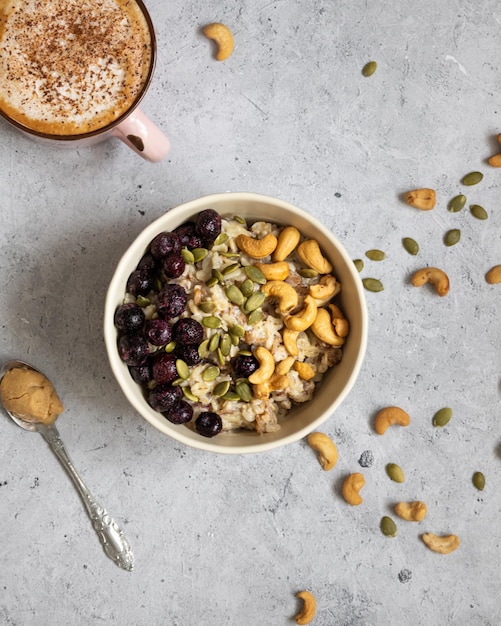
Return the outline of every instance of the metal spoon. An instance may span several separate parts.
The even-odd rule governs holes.
[[[68,455],[55,424],[47,425],[40,423],[26,421],[4,408],[6,412],[13,421],[23,429],[34,432],[39,432],[51,448],[73,481],[76,488],[82,499],[93,526],[103,546],[105,553],[120,567],[128,571],[133,570],[134,558],[129,543],[116,523],[107,512],[95,499],[84,483]],[[8,371],[14,368],[29,368],[36,372],[42,373],[31,365],[19,360],[10,360],[0,368],[0,381]]]

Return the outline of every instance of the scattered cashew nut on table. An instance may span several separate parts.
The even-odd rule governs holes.
[[[408,413],[399,407],[395,406],[389,406],[380,410],[376,415],[374,425],[377,434],[383,435],[390,426],[396,424],[402,426],[408,426],[410,422],[410,417]]]
[[[240,250],[252,258],[261,259],[267,257],[274,251],[277,245],[277,239],[273,234],[269,233],[260,239],[254,238],[247,235],[241,234],[235,240],[237,245]]]
[[[436,203],[436,193],[433,189],[427,188],[422,188],[420,189],[416,189],[405,193],[403,197],[407,204],[415,208],[422,210],[430,210],[434,208]]]
[[[433,267],[427,267],[415,272],[411,279],[412,286],[419,287],[426,283],[430,283],[434,285],[437,294],[442,297],[447,295],[449,291],[449,279],[446,273],[441,269]]]
[[[485,277],[488,284],[497,284],[501,283],[501,265],[496,265],[487,272]]]
[[[354,506],[362,504],[363,500],[359,493],[365,484],[365,479],[362,473],[354,473],[347,476],[344,481],[342,488],[342,495],[346,502]]]
[[[203,31],[207,38],[213,40],[217,44],[218,50],[216,57],[217,61],[222,61],[228,58],[232,54],[234,46],[234,42],[232,33],[228,27],[221,23],[213,23],[204,27]]]
[[[432,533],[424,533],[421,537],[426,546],[433,551],[442,554],[448,554],[454,551],[459,547],[460,543],[459,537],[453,534],[439,536]]]
[[[427,514],[427,508],[425,503],[421,501],[414,501],[410,502],[400,502],[395,505],[394,510],[396,514],[402,519],[409,521],[413,521],[418,522],[423,520]]]
[[[303,601],[303,606],[300,612],[295,616],[295,620],[298,625],[305,625],[310,623],[313,619],[316,613],[316,600],[312,593],[308,591],[301,591],[295,595]]]
[[[338,451],[336,446],[329,436],[320,432],[313,432],[306,438],[310,447],[318,452],[318,459],[322,467],[326,471],[331,470],[336,464],[338,460]]]

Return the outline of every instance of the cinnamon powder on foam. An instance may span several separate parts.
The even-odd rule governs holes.
[[[35,131],[59,135],[81,134],[102,128],[127,111],[137,98],[147,78],[151,61],[151,39],[147,23],[138,6],[129,0],[9,0],[0,9],[0,108],[11,118]]]

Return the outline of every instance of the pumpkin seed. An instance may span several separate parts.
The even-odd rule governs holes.
[[[202,261],[208,254],[208,250],[204,248],[195,248],[191,250],[194,258],[195,263]]]
[[[464,207],[466,202],[466,196],[462,194],[459,194],[451,199],[448,205],[448,210],[451,212],[457,212],[461,211]]]
[[[210,382],[216,380],[220,373],[220,371],[218,367],[211,365],[210,365],[203,371],[202,375],[202,379],[206,382]]]
[[[221,283],[224,281],[224,277],[221,271],[217,269],[213,268],[215,269],[212,269],[212,277],[217,279],[218,282]]]
[[[177,378],[171,383],[173,387],[174,386],[179,386],[186,381],[182,378]]]
[[[250,313],[255,310],[262,306],[267,296],[260,290],[255,292],[248,298],[243,307],[245,313]]]
[[[230,382],[228,381],[223,381],[215,385],[213,392],[212,392],[214,396],[219,397],[224,396],[228,391],[230,386]]]
[[[209,352],[209,339],[205,339],[207,340],[202,341],[199,346],[198,349],[198,353],[201,359],[205,359]]]
[[[383,516],[380,523],[380,528],[383,534],[388,537],[395,537],[398,531],[395,522],[391,518],[387,516]]]
[[[419,246],[417,242],[413,239],[409,237],[407,237],[402,240],[403,241],[403,245],[405,249],[409,254],[413,255],[417,255],[419,251]]]
[[[243,305],[245,301],[245,297],[241,290],[234,284],[231,284],[225,287],[225,292],[226,296],[230,302],[239,306]]]
[[[243,294],[246,298],[250,296],[254,291],[254,283],[250,278],[246,278],[243,282],[240,287],[240,289]]]
[[[372,250],[369,250],[365,253],[367,257],[371,260],[376,261],[381,261],[385,259],[386,255],[383,251],[375,249],[370,249]]]
[[[240,342],[240,338],[230,331],[229,330],[229,335],[233,346],[238,346]]]
[[[373,61],[369,61],[371,62],[366,63],[362,70],[362,74],[366,77],[370,77],[371,76],[376,72],[377,68],[377,62]]]
[[[261,284],[265,284],[267,281],[266,277],[260,269],[252,265],[244,266],[244,270],[248,278],[249,278],[256,283]]]
[[[450,247],[458,243],[460,239],[460,230],[458,229],[451,229],[445,234],[444,241],[445,245]]]
[[[216,352],[216,357],[218,362],[221,367],[225,365],[225,358],[220,348],[218,348]]]
[[[223,356],[228,356],[230,353],[231,347],[232,345],[231,338],[228,334],[224,334],[221,338],[219,348]]]
[[[223,276],[226,276],[232,273],[240,268],[240,264],[238,263],[234,263],[225,267],[222,271]]]
[[[227,258],[238,258],[240,255],[240,253],[238,252],[219,252],[220,256]]]
[[[229,391],[222,396],[224,400],[231,401],[238,401],[241,399],[237,392]]]
[[[159,278],[155,278],[154,281],[154,288],[156,292],[160,292],[161,291],[163,287],[163,283],[162,282]]]
[[[181,255],[186,264],[194,264],[195,260],[194,254],[189,250],[187,248],[183,248],[181,251]]]
[[[220,233],[216,238],[213,245],[217,246],[225,243],[228,241],[229,237],[227,233]]]
[[[176,346],[176,342],[174,341],[172,341],[167,344],[166,343],[165,349],[164,347],[165,352],[169,353],[173,352]]]
[[[303,268],[299,270],[298,269],[298,274],[304,278],[314,278],[318,276],[318,272],[316,270],[309,268]]]
[[[186,398],[187,399],[192,402],[198,402],[199,398],[193,394],[190,388],[188,387],[182,387],[182,390],[183,394]]]
[[[220,327],[222,322],[221,323],[221,319],[216,316],[208,316],[203,318],[202,319],[202,323],[206,328],[210,328],[214,329]]]
[[[353,262],[356,268],[359,273],[363,270],[364,266],[364,263],[362,259],[354,259]]]
[[[221,332],[217,331],[210,339],[208,345],[209,352],[213,352],[217,350],[218,348],[221,336]]]
[[[485,486],[485,477],[483,473],[479,471],[477,471],[473,474],[472,481],[474,485],[479,491],[483,491],[483,490]]]
[[[237,382],[235,388],[236,392],[243,401],[248,402],[252,399],[252,391],[250,386],[247,382],[241,381],[242,382]]]
[[[263,319],[263,314],[262,310],[260,308],[256,309],[250,313],[247,319],[249,325],[254,325],[259,322]]]
[[[470,186],[478,184],[483,178],[483,174],[482,173],[477,171],[473,171],[464,176],[461,181],[463,185]]]
[[[379,292],[385,289],[382,283],[378,279],[372,278],[365,278],[362,280],[363,286],[364,286],[366,290],[373,292]]]
[[[213,313],[217,308],[216,304],[214,302],[208,301],[202,301],[198,306],[202,312],[207,313]]]
[[[405,479],[404,480],[404,475],[403,471],[400,466],[394,463],[390,463],[386,465],[386,470],[387,474],[392,481],[399,483],[403,483]]]
[[[447,425],[450,420],[452,416],[452,409],[448,407],[444,407],[435,413],[433,417],[433,425],[436,427],[443,427]]]
[[[183,380],[187,380],[190,376],[190,370],[188,365],[181,359],[177,359],[175,365],[176,363],[176,370],[178,374]]]
[[[238,223],[244,225],[246,225],[246,221],[242,216],[236,215],[232,218]]]
[[[480,205],[475,204],[470,206],[470,210],[473,216],[478,219],[480,220],[484,220],[488,219],[488,214],[486,210]]]
[[[151,302],[148,298],[140,295],[136,298],[135,302],[138,306],[143,307],[145,307],[152,303]]]
[[[211,278],[206,281],[206,286],[210,288],[211,287],[215,285],[219,282],[217,277],[213,276]]]
[[[230,328],[230,332],[239,338],[243,338],[245,335],[245,330],[242,325],[235,324]]]
[[[244,356],[252,356],[252,352],[248,350],[240,350],[238,353],[239,355]]]

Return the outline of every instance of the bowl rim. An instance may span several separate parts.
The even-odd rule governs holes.
[[[301,439],[324,423],[337,409],[353,388],[363,363],[366,354],[368,334],[368,312],[362,282],[358,277],[358,273],[343,244],[315,217],[289,202],[267,195],[250,192],[229,192],[204,195],[169,209],[143,229],[128,246],[116,265],[105,297],[103,332],[108,361],[115,378],[127,400],[136,411],[157,430],[178,442],[196,449],[223,454],[247,454],[269,451],[295,442]],[[318,415],[316,419],[297,430],[280,438],[266,441],[257,441],[251,445],[238,445],[224,446],[212,442],[211,438],[194,439],[186,435],[184,429],[169,431],[163,429],[143,412],[137,397],[130,390],[130,383],[137,384],[131,379],[126,381],[124,375],[127,370],[118,355],[116,344],[116,329],[112,320],[117,304],[117,293],[119,286],[123,291],[123,276],[128,265],[141,254],[143,254],[148,243],[160,232],[159,227],[172,212],[184,214],[194,214],[202,209],[221,200],[230,198],[234,201],[258,202],[271,204],[291,212],[301,218],[309,221],[313,227],[323,233],[333,244],[345,262],[349,271],[354,279],[353,284],[357,293],[360,305],[360,345],[351,371],[341,391],[333,403]]]

